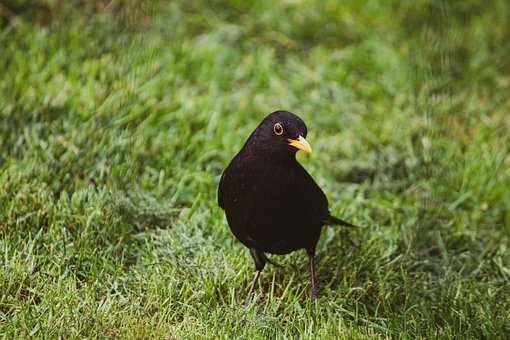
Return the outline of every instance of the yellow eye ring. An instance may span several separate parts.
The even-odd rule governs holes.
[[[284,131],[283,127],[281,123],[277,123],[275,124],[273,129],[275,134],[278,135],[282,135]]]

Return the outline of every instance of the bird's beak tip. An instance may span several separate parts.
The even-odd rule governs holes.
[[[309,154],[312,153],[312,149],[310,145],[303,136],[299,136],[298,139],[288,139],[288,141],[289,145],[290,145]]]

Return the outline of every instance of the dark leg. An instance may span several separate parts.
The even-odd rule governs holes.
[[[315,280],[315,250],[310,250],[312,251],[307,250],[307,251],[309,258],[309,270],[310,274],[311,292],[311,297],[312,299],[316,299],[318,297],[318,293]]]
[[[255,287],[261,272],[262,271],[257,270],[250,286],[250,288],[247,297],[246,304],[250,301],[252,296],[254,293]]]
[[[256,285],[261,272],[265,266],[267,259],[264,253],[259,251],[255,248],[250,248],[250,253],[253,259],[255,264],[256,272],[252,282],[251,285],[245,304],[245,307],[249,303],[251,299],[254,292],[255,288]]]

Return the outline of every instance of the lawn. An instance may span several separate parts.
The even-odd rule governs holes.
[[[302,338],[505,339],[510,335],[510,4],[507,0],[481,1],[268,1],[119,1],[7,0],[0,3],[0,334],[6,338],[48,337],[79,338]],[[255,268],[247,251],[230,233],[222,210],[217,207],[216,189],[222,171],[264,115],[279,109],[294,111],[306,121],[314,154],[298,157],[328,195],[332,213],[363,227],[354,231],[331,226],[323,231],[317,258],[320,298],[310,301],[306,253],[272,257],[286,268],[265,267],[253,303],[246,309],[241,308]]]

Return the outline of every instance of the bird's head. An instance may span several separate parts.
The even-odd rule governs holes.
[[[259,151],[268,153],[268,155],[290,156],[294,156],[297,151],[301,150],[307,153],[311,153],[311,148],[309,144],[306,140],[307,132],[307,128],[304,122],[295,114],[287,111],[276,111],[266,116],[264,119],[252,134],[248,140],[247,145],[252,149],[256,149]]]

